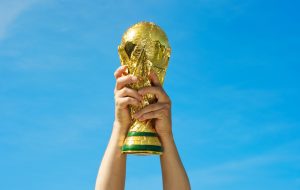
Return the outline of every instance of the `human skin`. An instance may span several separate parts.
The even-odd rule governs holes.
[[[189,190],[190,188],[189,180],[180,158],[173,138],[171,116],[171,103],[170,99],[162,87],[157,76],[154,72],[150,73],[149,78],[152,82],[152,86],[143,88],[137,91],[133,89],[128,88],[127,85],[137,82],[137,77],[130,75],[128,75],[126,66],[120,66],[115,72],[116,83],[114,92],[115,96],[115,119],[111,136],[100,166],[96,183],[95,190],[120,190],[124,189],[126,172],[126,161],[127,155],[121,153],[121,147],[131,123],[131,119],[130,112],[128,108],[129,105],[139,105],[142,100],[142,96],[149,93],[155,95],[157,99],[157,103],[149,105],[133,115],[133,117],[141,121],[149,119],[155,119],[155,128],[164,148],[164,151],[160,158],[163,180],[163,190]]]

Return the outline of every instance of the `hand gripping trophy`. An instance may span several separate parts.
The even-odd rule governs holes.
[[[170,56],[171,50],[167,37],[163,30],[158,26],[151,22],[140,22],[129,28],[123,35],[121,43],[118,47],[118,51],[122,65],[126,65],[128,69],[128,74],[134,75],[138,78],[138,82],[134,84],[129,85],[129,87],[137,90],[144,87],[151,86],[151,81],[147,78],[151,70],[157,74],[161,84],[163,83]],[[122,147],[122,153],[147,155],[162,154],[163,148],[153,125],[154,124],[153,120],[140,121],[132,118],[132,123],[128,131],[127,137],[126,137]],[[148,105],[156,102],[157,100],[155,96],[151,94],[143,95],[143,100],[140,106],[130,106],[130,113],[132,115]]]

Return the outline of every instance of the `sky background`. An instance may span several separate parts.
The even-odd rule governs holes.
[[[117,48],[123,33],[128,27],[139,21],[153,21],[162,27],[168,35],[172,49],[172,53],[165,81],[165,88],[172,100],[173,129],[176,143],[190,180],[193,189],[214,190],[300,190],[300,75],[300,17],[298,1],[222,0],[161,1],[157,0],[136,1],[132,0],[89,1],[75,0],[0,0],[0,180],[0,190],[67,190],[93,190],[99,165],[109,139],[114,118],[114,104],[113,91],[115,80],[112,72],[120,65]],[[142,190],[162,189],[162,185],[159,157],[155,156],[144,157],[128,156],[126,190]]]

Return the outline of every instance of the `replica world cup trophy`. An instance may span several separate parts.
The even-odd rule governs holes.
[[[128,86],[133,89],[138,90],[144,87],[151,86],[151,82],[148,77],[151,71],[155,72],[159,79],[161,84],[163,84],[164,79],[168,65],[168,62],[170,57],[171,49],[166,35],[160,27],[151,22],[140,22],[130,27],[124,34],[122,38],[121,43],[118,47],[118,52],[120,57],[121,65],[126,65],[128,69],[128,74],[134,75],[138,78],[137,82]],[[154,119],[143,121],[136,120],[132,117],[132,122],[122,147],[122,152],[132,154],[151,155],[155,154],[160,156],[163,152],[163,148],[154,127]],[[129,107],[131,115],[132,115],[148,105],[157,102],[157,98],[152,94],[143,95],[143,99],[141,105],[137,106],[132,105]]]

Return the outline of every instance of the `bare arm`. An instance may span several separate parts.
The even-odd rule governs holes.
[[[174,141],[172,133],[171,120],[171,103],[170,99],[162,87],[157,76],[153,72],[149,75],[152,82],[153,87],[146,87],[138,91],[142,95],[149,93],[154,94],[158,100],[157,103],[149,105],[134,115],[135,118],[142,121],[148,119],[155,119],[155,127],[158,134],[162,142],[164,150],[163,154],[160,158],[163,178],[163,184],[164,190],[191,190],[189,180],[180,158]]]
[[[98,190],[119,190],[124,189],[125,184],[126,164],[126,154],[122,154],[120,148],[120,143],[124,138],[125,134],[121,132],[118,128],[120,128],[120,124],[118,123],[114,123],[114,125],[111,137],[108,145],[102,160],[101,165],[99,170],[95,189]]]
[[[96,182],[95,190],[120,190],[124,189],[125,184],[126,168],[126,154],[121,154],[121,146],[123,142],[129,126],[131,122],[130,114],[128,109],[128,105],[138,105],[143,97],[137,93],[139,92],[132,89],[127,88],[126,85],[137,81],[138,80],[134,77],[126,74],[126,67],[119,67],[115,73],[116,80],[115,95],[115,120],[110,140],[102,160],[98,174]]]
[[[161,138],[163,146],[164,146],[164,153],[160,158],[163,177],[164,186],[164,190],[191,190],[187,174],[186,173],[179,156],[174,140],[172,135],[166,135]]]

